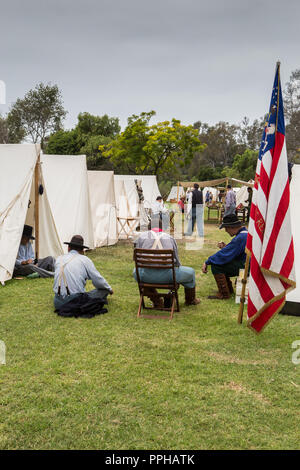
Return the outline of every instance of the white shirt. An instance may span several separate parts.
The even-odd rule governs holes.
[[[152,206],[152,211],[154,215],[161,213],[167,213],[168,211],[168,210],[164,205],[163,201],[155,201]]]
[[[97,270],[94,264],[87,256],[79,254],[76,250],[71,250],[68,254],[58,257],[55,265],[54,284],[53,289],[55,293],[58,293],[59,281],[59,277],[62,263],[64,266],[64,272],[69,290],[70,294],[81,293],[85,293],[85,287],[87,279],[91,280],[96,289],[101,289],[112,290],[110,286]],[[63,277],[62,275],[61,282],[61,296],[66,296],[67,292]]]

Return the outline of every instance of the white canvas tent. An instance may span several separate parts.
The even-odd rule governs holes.
[[[300,210],[300,165],[295,164],[292,169],[292,177],[290,187],[290,202],[291,218],[292,230],[294,245],[295,259],[296,281],[297,287],[288,294],[286,299],[287,301],[284,307],[282,312],[295,314],[300,316],[300,222],[299,218]]]
[[[68,156],[62,155],[47,155],[41,154],[41,168],[51,209],[57,230],[64,252],[67,252],[67,246],[62,242],[69,241],[73,235],[78,234],[84,238],[85,245],[92,249],[95,247],[94,240],[90,201],[88,186],[86,159],[85,155]]]
[[[143,190],[144,200],[144,206],[146,209],[151,208],[160,192],[158,187],[157,180],[155,175],[115,175],[115,179],[122,179],[125,183],[125,187],[131,180],[135,185],[134,181],[136,180],[141,182],[141,186]]]
[[[204,187],[203,190],[203,202],[205,202],[205,198],[207,191],[211,192],[213,196],[213,201],[217,201],[218,192],[217,188],[213,187]]]
[[[126,217],[137,217],[139,210],[139,198],[135,183],[134,178],[131,178],[131,175],[114,175],[115,189],[116,197],[119,201],[118,206],[122,208],[123,216]],[[123,186],[124,190],[122,189],[120,194],[117,190],[120,186],[118,184],[119,181],[123,182]],[[125,189],[126,204],[124,200],[124,191]]]
[[[175,200],[177,203],[177,198],[180,199],[180,197],[185,195],[185,192],[183,187],[181,186],[180,185],[178,190],[178,186],[172,186],[172,187],[167,199],[167,202]]]
[[[88,180],[90,196],[92,219],[93,225],[95,246],[98,247],[116,244],[118,239],[117,234],[117,213],[115,194],[114,174],[113,171],[88,171]]]
[[[81,234],[85,239],[85,243],[92,248],[94,247],[87,183],[85,156],[72,157],[40,155],[40,149],[38,145],[0,144],[0,280],[2,284],[11,278],[25,222],[34,226],[36,240],[34,248],[40,258],[48,255],[57,256],[67,251],[67,246],[62,243],[69,240],[75,234]],[[39,194],[38,188],[43,188],[42,194]]]
[[[129,175],[114,175],[115,190],[117,211],[117,217],[120,217],[124,219],[135,217],[139,220],[130,222],[130,228],[136,229],[137,226],[143,227],[148,226],[148,218],[145,209],[146,206],[145,201],[140,202],[135,180],[142,186],[144,198],[151,197],[154,203],[159,192],[155,176],[149,176]],[[124,232],[121,228],[120,222],[118,222],[118,231],[119,235],[125,236]],[[128,233],[127,227],[123,219],[123,225],[126,229],[126,233]],[[148,203],[147,208],[152,207]]]
[[[240,190],[236,193],[236,207],[238,207],[241,203],[244,207],[248,207],[248,202],[246,202],[249,196],[248,189],[247,185],[242,187],[238,189]]]

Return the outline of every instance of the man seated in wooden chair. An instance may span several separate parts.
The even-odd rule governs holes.
[[[230,214],[224,217],[219,229],[225,228],[226,232],[233,238],[231,242],[227,244],[223,242],[218,242],[219,251],[208,258],[202,266],[202,272],[206,274],[208,271],[208,265],[211,265],[211,270],[216,282],[219,291],[214,295],[210,295],[208,299],[226,299],[230,298],[233,291],[232,283],[229,277],[238,276],[239,274],[239,270],[245,267],[246,256],[245,249],[248,232],[241,222],[235,214]]]
[[[135,248],[164,250],[162,249],[172,249],[174,253],[175,274],[177,283],[183,285],[185,290],[185,305],[196,305],[200,303],[200,300],[196,298],[196,291],[195,272],[193,268],[181,265],[179,260],[177,244],[174,238],[162,230],[162,220],[158,217],[153,217],[149,226],[149,230],[141,233],[139,237],[135,242]],[[168,270],[160,269],[140,269],[139,272],[141,281],[147,283],[166,284],[172,282],[172,273]],[[149,297],[153,303],[154,307],[159,308],[164,307],[164,303],[162,298],[159,294],[156,289],[148,289],[144,294]],[[135,269],[133,273],[136,280]]]

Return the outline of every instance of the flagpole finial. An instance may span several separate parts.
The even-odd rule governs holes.
[[[282,63],[278,60],[276,64],[276,68],[280,66],[281,64]]]

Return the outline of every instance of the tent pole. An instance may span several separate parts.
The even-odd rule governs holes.
[[[39,259],[39,178],[40,158],[40,153],[39,153],[35,168],[35,212],[34,210],[35,218],[35,255],[36,259]]]
[[[240,299],[240,304],[238,318],[238,323],[241,324],[242,324],[243,318],[243,313],[245,301],[245,293],[247,281],[248,274],[250,261],[250,256],[251,255],[247,254],[244,272],[244,275],[242,281],[242,291]]]
[[[179,182],[178,180],[177,187],[177,204],[179,201]]]

